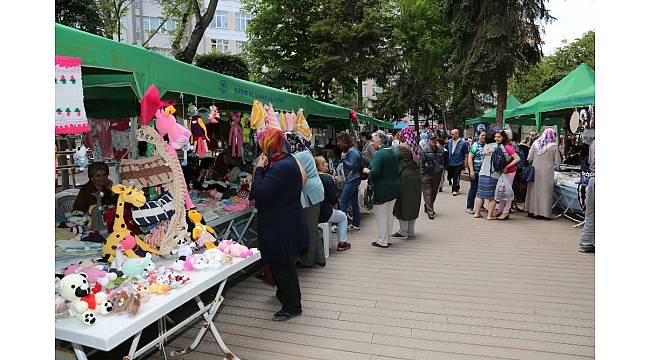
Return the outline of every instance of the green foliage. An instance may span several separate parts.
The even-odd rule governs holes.
[[[390,80],[384,90],[373,103],[373,110],[378,116],[394,120],[401,118],[407,112],[414,114],[422,113],[426,116],[430,116],[435,112],[442,112],[451,96],[450,81],[448,73],[453,47],[450,30],[443,18],[443,0],[398,0],[397,5],[397,14],[394,21],[395,26],[392,38],[392,45],[396,52],[392,58],[394,65]]]
[[[103,31],[105,36],[112,39],[114,35],[117,35],[118,41],[121,41],[121,31],[120,18],[125,16],[128,8],[133,2],[133,0],[96,0],[96,3],[103,22]]]
[[[522,103],[528,101],[549,88],[560,80],[582,63],[585,63],[595,70],[595,32],[587,32],[583,37],[568,45],[558,50],[553,55],[545,57],[535,66],[526,71],[517,71],[509,81],[509,86],[511,93],[519,99]]]
[[[187,35],[192,13],[193,9],[192,0],[151,0],[162,7],[162,15],[175,23],[176,27],[169,33],[172,40],[172,52],[176,58],[183,52],[183,48],[187,43],[188,37]]]
[[[536,24],[540,21],[547,22],[553,19],[544,5],[545,0],[447,0],[445,15],[451,27],[456,45],[453,60],[453,73],[461,89],[467,87],[478,91],[491,92],[496,88],[498,105],[497,121],[501,120],[507,96],[507,79],[514,73],[515,69],[525,69],[538,62],[542,55],[540,31]]]
[[[238,55],[225,54],[214,51],[212,53],[201,55],[197,55],[195,58],[195,65],[205,69],[245,80],[249,80],[249,70],[248,65],[242,57]]]
[[[103,23],[95,0],[55,0],[55,22],[87,32],[98,35],[103,36]]]

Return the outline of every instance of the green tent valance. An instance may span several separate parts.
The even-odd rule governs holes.
[[[369,124],[382,128],[387,129],[392,129],[395,127],[392,123],[373,118],[372,116],[357,113],[357,119],[359,122],[363,122]]]

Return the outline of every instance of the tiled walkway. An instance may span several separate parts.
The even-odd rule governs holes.
[[[533,220],[518,212],[507,222],[472,219],[464,210],[465,194],[452,198],[448,187],[438,196],[436,221],[421,215],[416,226],[415,240],[394,240],[391,249],[381,249],[370,246],[376,234],[373,215],[364,215],[361,231],[350,234],[351,251],[333,252],[325,267],[299,270],[303,299],[303,315],[284,324],[270,321],[272,314],[280,308],[273,289],[252,276],[228,290],[222,310],[216,320],[223,337],[233,352],[243,359],[252,360],[342,359],[346,360],[429,359],[459,360],[498,359],[586,359],[594,357],[594,255],[577,252],[578,229],[573,229],[570,221],[562,219],[553,221]],[[181,358],[191,360],[223,358],[209,332],[198,350]],[[175,338],[167,347],[168,351],[188,346],[200,324],[194,324],[195,328]],[[160,352],[149,355],[149,359],[162,359]]]

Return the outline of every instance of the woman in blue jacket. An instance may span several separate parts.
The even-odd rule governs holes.
[[[296,256],[309,246],[309,236],[301,202],[301,191],[306,180],[296,159],[290,155],[289,143],[281,131],[272,128],[259,133],[258,140],[262,153],[255,168],[250,197],[254,200],[257,209],[258,233],[258,240],[262,264],[270,264],[273,277],[278,289],[276,295],[283,307],[273,317],[273,321],[285,321],[302,314],[300,288],[295,266]]]
[[[361,154],[357,148],[355,143],[351,136],[345,132],[340,132],[336,137],[337,145],[342,151],[341,159],[343,164],[343,168],[345,177],[345,182],[340,196],[339,209],[346,213],[349,203],[352,207],[353,216],[352,223],[348,226],[348,230],[356,231],[360,229],[360,212],[358,200],[358,191],[361,181],[360,168]]]

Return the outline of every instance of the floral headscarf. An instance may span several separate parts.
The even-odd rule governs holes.
[[[271,163],[276,162],[290,154],[290,145],[286,138],[281,130],[274,128],[269,128],[257,134],[257,140],[263,153],[268,157]]]
[[[533,147],[535,148],[537,155],[542,155],[546,151],[550,144],[555,144],[555,131],[551,128],[546,128],[540,137],[535,141]]]
[[[399,139],[403,142],[407,143],[409,146],[413,156],[413,158],[417,164],[420,164],[420,157],[421,149],[419,145],[417,137],[414,130],[408,127],[401,130],[398,135]]]
[[[290,150],[291,154],[294,154],[308,149],[309,143],[297,134],[293,132],[286,132],[284,134],[288,141],[290,145]]]

